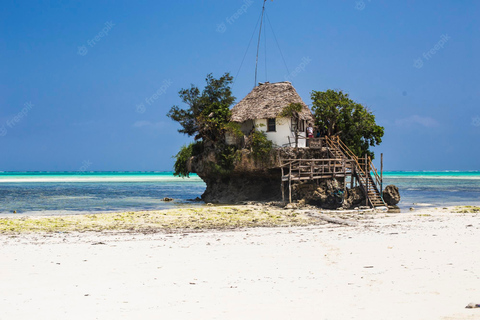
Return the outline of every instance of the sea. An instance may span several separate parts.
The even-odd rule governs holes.
[[[157,210],[206,205],[202,202],[197,201],[207,186],[198,176],[193,174],[188,178],[175,177],[172,172],[0,172],[0,217],[31,215],[64,215],[151,210]],[[392,171],[384,173],[384,187],[390,184],[396,185],[400,189],[401,199],[399,206],[402,211],[422,207],[439,207],[463,205],[480,205],[480,171],[469,172],[451,171],[434,172],[420,171]],[[175,199],[170,202],[162,201],[166,197]]]

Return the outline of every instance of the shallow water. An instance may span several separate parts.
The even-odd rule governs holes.
[[[15,209],[18,214],[40,215],[79,214],[95,212],[102,212],[152,210],[165,209],[188,205],[202,205],[198,202],[193,202],[188,200],[201,196],[205,189],[205,183],[195,175],[187,179],[174,177],[171,173],[133,172],[90,173],[78,174],[65,172],[61,173],[36,173],[0,173],[0,215],[12,214]],[[165,197],[175,198],[174,202],[167,202],[161,201]]]
[[[37,215],[80,214],[96,212],[105,212],[151,210],[156,210],[195,205],[203,205],[203,203],[188,201],[201,196],[205,189],[205,184],[198,176],[194,175],[187,179],[177,178],[170,172],[84,172],[80,173],[64,172],[0,172],[0,215],[4,216],[11,215],[15,209],[18,215],[24,214]],[[458,205],[480,205],[480,172],[385,172],[384,177],[384,185],[393,184],[399,187],[402,199],[399,205],[403,210],[412,207],[436,207]],[[166,197],[175,198],[174,202],[165,202],[160,199]]]
[[[480,172],[462,172],[446,171],[444,172],[388,172],[384,174],[384,187],[389,184],[393,184],[399,187],[400,192],[402,199],[399,205],[401,208],[414,207],[418,206],[423,207],[434,207],[464,205],[480,205]]]

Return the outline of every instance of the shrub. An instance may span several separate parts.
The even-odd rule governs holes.
[[[265,133],[257,130],[254,130],[251,135],[251,143],[252,153],[254,157],[255,160],[265,159],[269,159],[269,156],[271,151],[273,147],[273,142],[267,139],[267,137]]]
[[[176,160],[174,166],[174,176],[179,176],[183,178],[188,177],[189,177],[189,171],[187,168],[187,162],[192,156],[193,143],[190,143],[192,144],[182,146],[179,151],[174,157]]]
[[[231,173],[235,166],[235,162],[240,159],[240,154],[235,146],[222,145],[217,149],[216,158],[216,163],[214,167],[215,172],[216,172],[220,175],[227,175]]]
[[[187,162],[192,156],[196,156],[200,154],[204,151],[204,145],[203,141],[199,141],[182,146],[180,150],[174,157],[176,160],[174,166],[174,176],[179,176],[183,178],[188,177],[190,172],[187,167]]]

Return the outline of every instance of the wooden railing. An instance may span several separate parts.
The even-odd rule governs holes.
[[[373,164],[371,157],[369,155],[368,159],[368,163],[370,167],[370,170],[373,174],[375,185],[376,185],[379,192],[381,193],[383,192],[382,188],[383,184],[382,177],[379,175],[377,170]]]
[[[301,140],[306,140],[305,142],[305,146],[309,148],[317,148],[319,149],[327,145],[326,144],[325,138],[310,138],[301,136],[299,137],[297,143]],[[295,147],[296,141],[295,143],[295,139],[289,136],[288,135],[289,142],[283,146]]]
[[[344,174],[352,168],[351,161],[344,158],[339,158],[337,159],[285,159],[281,161],[282,179],[288,180],[286,179],[298,180],[303,178],[308,179],[314,179],[317,177],[323,177],[327,175]],[[289,174],[285,175],[284,169],[288,170]]]

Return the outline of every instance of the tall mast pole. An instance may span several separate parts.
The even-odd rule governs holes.
[[[264,15],[265,9],[265,4],[267,0],[264,0],[262,11],[260,26],[259,32],[259,36],[257,46],[256,60],[255,73],[255,80],[254,87],[258,86],[257,85],[257,79],[258,61],[259,51],[261,36],[262,27]]]

